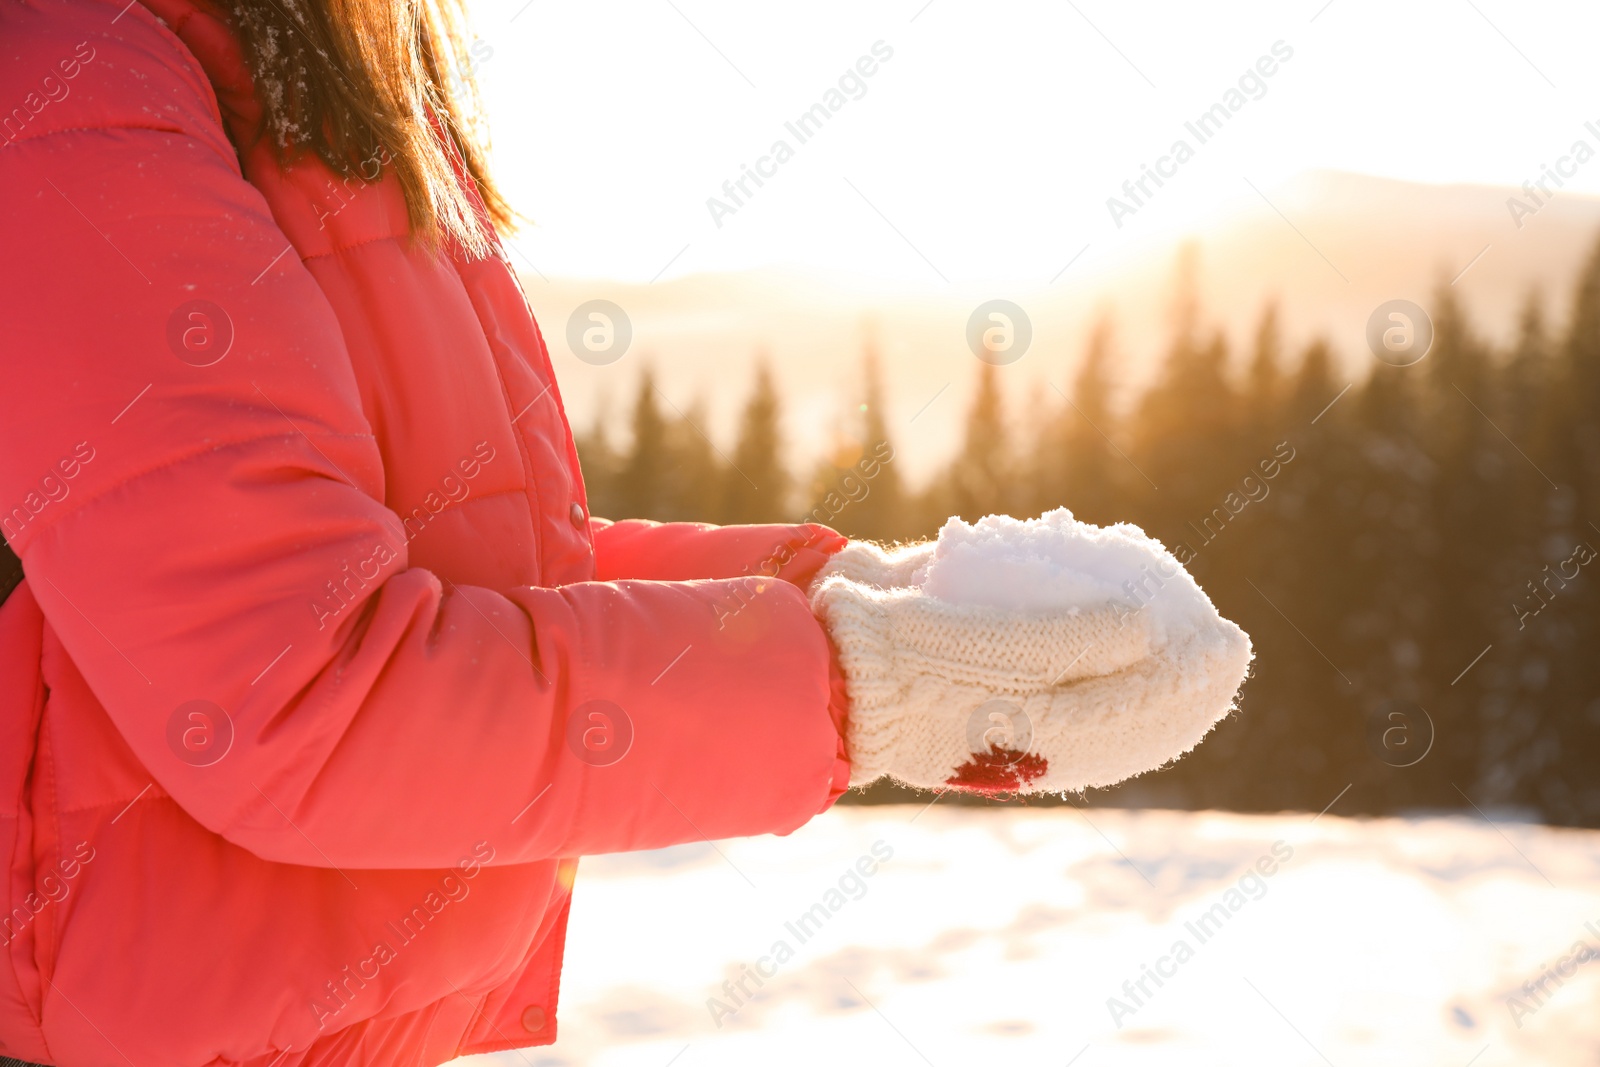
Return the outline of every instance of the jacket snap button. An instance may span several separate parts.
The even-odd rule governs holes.
[[[585,513],[583,507],[577,502],[573,502],[570,507],[569,516],[571,522],[577,529],[582,529],[585,524]]]
[[[537,1005],[533,1005],[526,1007],[521,1017],[522,1026],[530,1033],[537,1033],[543,1030],[546,1024],[546,1014],[543,1008]]]

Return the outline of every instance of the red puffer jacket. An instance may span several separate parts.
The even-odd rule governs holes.
[[[564,931],[577,855],[794,829],[829,804],[848,775],[830,705],[829,645],[798,588],[843,541],[822,527],[715,527],[591,521],[549,357],[504,254],[474,261],[413,251],[397,182],[342,182],[313,160],[283,171],[252,133],[259,111],[236,41],[214,11],[191,0],[4,0],[0,8],[0,315],[6,384],[0,391],[0,523],[27,576],[0,609],[1,1053],[55,1065],[418,1064],[553,1040]]]

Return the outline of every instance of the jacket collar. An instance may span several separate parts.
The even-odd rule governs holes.
[[[211,0],[137,0],[147,9],[163,21],[191,52],[213,88],[221,117],[232,140],[243,154],[260,136],[262,111],[242,48],[225,8]]]

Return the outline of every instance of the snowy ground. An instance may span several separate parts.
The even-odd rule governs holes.
[[[1600,951],[1600,834],[1473,818],[1386,819],[1071,809],[960,809],[937,806],[835,809],[787,839],[761,838],[583,860],[578,877],[561,1004],[561,1040],[555,1047],[459,1061],[476,1065],[646,1067],[772,1064],[926,1064],[941,1067],[1006,1060],[1019,1065],[1395,1065],[1399,1067],[1593,1064],[1600,1060],[1600,962],[1561,963],[1581,938]],[[742,1007],[721,986],[758,965],[771,976]],[[837,907],[802,941],[788,925],[818,903]],[[870,877],[840,881],[875,845],[893,853]],[[706,1002],[714,996],[737,1011],[716,1025]],[[1147,964],[1170,975],[1133,991]],[[1551,968],[1538,999],[1522,992]],[[795,953],[780,964],[771,954],[781,940]],[[1527,1009],[1513,1019],[1511,996],[1522,996]],[[1129,1009],[1113,1021],[1112,997]]]

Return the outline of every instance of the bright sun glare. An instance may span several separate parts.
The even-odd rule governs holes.
[[[1215,5],[1074,3],[989,6],[937,0],[875,6],[835,2],[793,7],[646,0],[616,8],[514,0],[476,10],[478,73],[489,99],[498,167],[518,204],[537,221],[518,248],[543,275],[641,281],[783,263],[922,288],[985,282],[1046,284],[1071,261],[1078,272],[1130,255],[1144,242],[1206,227],[1303,170],[1335,169],[1421,181],[1521,185],[1555,162],[1583,132],[1598,76],[1585,47],[1600,31],[1600,11],[1573,2],[1529,8],[1500,0],[1398,4],[1351,0]],[[1569,177],[1567,190],[1600,191],[1600,165]],[[1216,104],[1229,109],[1225,120],[1200,121]],[[1169,172],[1158,187],[1145,168]],[[1193,154],[1177,163],[1179,141]]]

